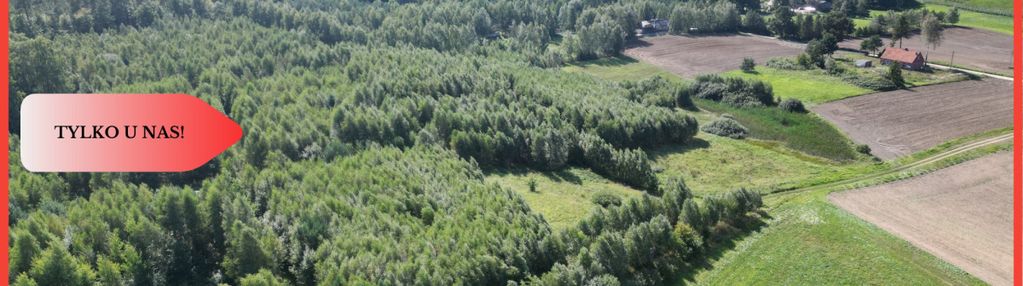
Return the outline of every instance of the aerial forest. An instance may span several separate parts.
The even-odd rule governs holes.
[[[695,197],[682,180],[659,180],[644,149],[689,143],[699,130],[692,98],[707,98],[739,106],[775,105],[770,86],[757,82],[707,77],[694,85],[661,79],[616,83],[557,69],[567,62],[618,54],[633,37],[634,23],[651,18],[671,19],[673,28],[695,23],[706,26],[680,33],[734,33],[742,29],[741,14],[760,9],[758,1],[577,0],[417,1],[92,0],[48,1],[13,0],[10,4],[10,224],[10,284],[20,285],[658,285],[701,259],[705,246],[719,239],[723,229],[755,224],[762,204],[760,194],[742,189],[714,196]],[[186,93],[198,97],[242,125],[243,140],[197,170],[181,173],[29,173],[18,160],[19,104],[28,94],[44,93]],[[579,226],[555,231],[511,189],[483,182],[484,171],[509,166],[549,172],[577,166],[644,192],[642,197],[595,209]]]

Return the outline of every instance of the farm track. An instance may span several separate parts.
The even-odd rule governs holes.
[[[1011,142],[1014,135],[1010,132],[1005,134],[973,141],[939,153],[932,155],[911,163],[886,170],[858,177],[802,188],[777,191],[764,195],[768,197],[789,196],[802,193],[856,184],[862,182],[866,182],[886,176],[919,168],[954,156],[985,147],[1006,142]],[[793,197],[787,197],[781,202],[773,206],[770,210],[773,210],[782,205]]]

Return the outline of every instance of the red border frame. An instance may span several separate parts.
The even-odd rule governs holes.
[[[1023,60],[1021,60],[1021,49],[1023,49],[1023,15],[1023,1],[1014,0],[1014,38],[1013,42],[1014,50],[1013,60],[1014,114],[1014,164],[1013,168],[1014,208],[1014,241],[1013,245],[1014,261],[1013,269],[1015,285],[1023,284],[1023,264],[1021,260],[1023,256],[1023,248],[1021,244],[1023,237],[1023,221],[1023,179],[1020,172],[1023,168],[1023,160],[1021,150],[1023,143],[1023,133],[1021,129],[1023,106],[1023,94],[1023,83],[1021,69],[1023,69]]]
[[[4,55],[0,61],[0,91],[6,99],[0,103],[0,111],[5,115],[0,118],[0,130],[0,139],[5,145],[9,143],[9,132],[8,128],[9,112],[9,7],[9,1],[3,0],[2,8],[0,6],[0,11],[5,16],[0,19],[0,41],[2,41],[2,51]],[[3,175],[0,178],[0,186],[5,192],[0,201],[0,220],[5,225],[0,228],[0,234],[3,238],[5,243],[0,251],[0,266],[3,270],[0,276],[0,284],[7,285],[9,280],[9,262],[8,253],[10,244],[9,235],[9,212],[8,208],[9,192],[9,152],[4,152],[3,161],[0,165],[0,171]]]
[[[1014,115],[1014,188],[1014,244],[1014,285],[1023,285],[1023,264],[1021,260],[1023,256],[1023,220],[1023,180],[1021,172],[1023,168],[1023,133],[1020,127],[1023,123],[1023,85],[1021,79],[1023,75],[1023,61],[1020,56],[1023,51],[1023,6],[1023,0],[1014,0],[1014,53],[1013,57]],[[0,125],[3,130],[0,134],[0,142],[9,143],[8,121],[9,105],[9,1],[3,0],[0,6],[0,13],[6,16],[0,18],[0,45],[3,55],[0,60],[0,91],[7,100],[0,101],[0,113],[6,114],[0,118]],[[0,248],[0,269],[0,285],[7,285],[9,280],[9,226],[9,212],[8,208],[9,192],[9,153],[4,151],[3,162],[0,166],[0,187],[7,191],[0,199],[0,219],[5,227],[0,227],[0,235],[6,243]]]

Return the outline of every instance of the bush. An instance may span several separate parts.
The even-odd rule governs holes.
[[[622,203],[621,197],[612,192],[605,190],[594,193],[591,199],[592,202],[605,208],[612,206],[620,206]]]
[[[897,87],[899,88],[903,87],[905,83],[904,79],[902,75],[902,70],[900,66],[896,63],[889,64],[889,69],[885,77]]]
[[[783,58],[770,58],[764,65],[768,67],[783,70],[805,70],[805,68],[797,63],[797,62],[791,59]]]
[[[863,144],[859,144],[855,146],[855,150],[860,153],[869,155],[871,152],[872,151],[869,145]]]
[[[753,58],[749,57],[745,57],[742,62],[740,67],[742,71],[747,73],[751,73],[755,71],[755,62]]]
[[[804,69],[812,69],[815,67],[813,59],[807,54],[803,53],[798,56],[796,61],[798,65],[802,67]]]
[[[789,112],[804,113],[807,111],[804,105],[799,99],[793,99],[789,98],[791,99],[786,99],[779,103],[779,108],[785,111]]]
[[[700,233],[692,226],[682,221],[680,221],[676,224],[673,232],[676,239],[680,242],[680,246],[682,246],[686,253],[693,254],[698,254],[702,250],[703,244],[703,239]]]
[[[827,73],[831,75],[840,75],[844,73],[845,73],[845,69],[834,60],[834,59],[829,58],[825,60],[825,62],[824,66]]]
[[[707,133],[714,134],[720,136],[736,139],[740,139],[745,138],[749,131],[737,121],[730,118],[720,117],[709,124],[702,127],[701,130]]]
[[[530,192],[534,193],[538,192],[537,188],[538,184],[535,178],[530,178],[528,181],[528,187]]]

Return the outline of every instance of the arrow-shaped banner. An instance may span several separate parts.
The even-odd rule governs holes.
[[[23,100],[21,108],[21,161],[27,170],[37,172],[180,172],[192,170],[199,167],[241,139],[242,131],[239,125],[198,98],[183,94],[33,94]]]

